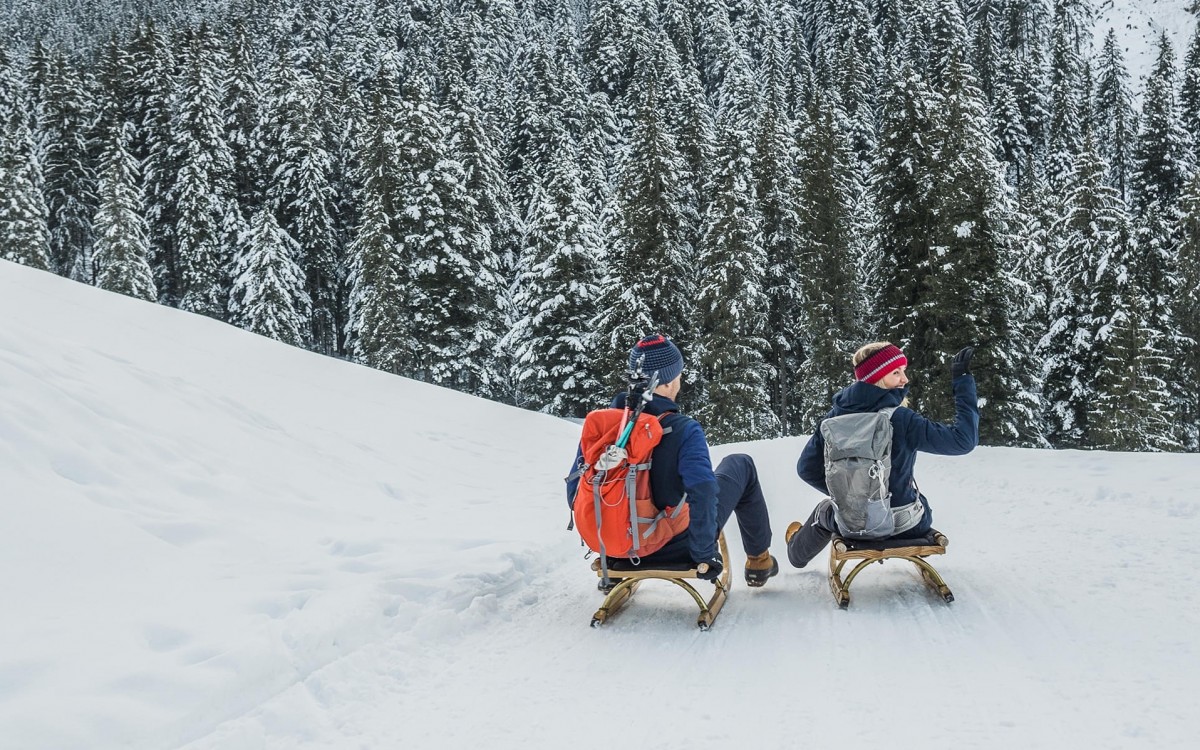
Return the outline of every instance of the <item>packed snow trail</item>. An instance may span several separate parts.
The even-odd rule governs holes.
[[[1182,747],[1190,745],[1200,663],[1197,651],[1198,457],[982,448],[963,458],[920,457],[917,474],[951,546],[935,563],[958,598],[947,606],[923,588],[913,566],[898,561],[872,566],[856,578],[850,610],[838,611],[826,586],[824,558],[751,591],[739,579],[744,557],[734,523],[728,526],[735,586],[713,630],[700,633],[691,600],[669,584],[646,583],[625,609],[600,630],[587,627],[601,596],[567,522],[562,486],[578,426],[296,350],[199,317],[137,302],[0,261],[0,509],[0,568],[6,597],[0,636],[0,746],[18,748],[524,748],[592,746],[617,735],[662,748],[790,747],[872,742],[964,747]],[[819,500],[793,471],[803,439],[714,448],[715,457],[739,449],[756,457],[777,533],[772,552],[783,559],[782,530]]]

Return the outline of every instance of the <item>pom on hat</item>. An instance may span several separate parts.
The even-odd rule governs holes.
[[[629,358],[629,370],[639,369],[649,377],[657,370],[659,377],[659,384],[670,383],[684,371],[683,357],[679,350],[669,338],[661,334],[655,334],[644,338],[632,348]]]
[[[889,344],[866,359],[854,368],[855,377],[859,380],[874,384],[887,375],[899,368],[908,364],[908,360],[902,351],[896,346]]]

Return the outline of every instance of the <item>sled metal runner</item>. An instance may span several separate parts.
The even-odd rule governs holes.
[[[835,534],[831,541],[829,584],[839,608],[846,609],[850,602],[850,585],[862,570],[872,563],[893,559],[907,560],[917,566],[924,583],[947,603],[954,602],[954,596],[938,572],[925,558],[930,556],[944,554],[949,540],[944,534],[931,529],[925,539],[879,540],[875,541],[850,540]],[[843,580],[842,572],[847,563],[853,560],[859,560]]]
[[[631,566],[609,567],[609,577],[622,579],[609,592],[591,620],[591,627],[599,627],[626,605],[643,582],[652,579],[664,580],[677,585],[688,593],[700,609],[697,625],[702,630],[707,630],[712,626],[726,599],[731,585],[731,575],[727,545],[723,532],[718,539],[720,551],[725,567],[716,581],[713,594],[706,600],[689,581],[698,579],[696,568],[676,569],[642,569]],[[591,565],[598,577],[604,577],[598,557]]]

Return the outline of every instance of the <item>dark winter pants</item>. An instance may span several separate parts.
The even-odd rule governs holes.
[[[753,459],[746,454],[734,454],[723,459],[715,470],[718,488],[716,523],[718,529],[722,529],[732,514],[736,515],[744,549],[748,555],[759,554],[769,548],[772,538],[767,507]],[[682,533],[660,550],[643,558],[641,565],[692,563],[687,533]]]
[[[826,547],[836,529],[834,517],[834,508],[831,500],[825,499],[816,506],[802,527],[792,538],[788,544],[788,559],[794,567],[802,568]]]
[[[726,456],[715,469],[718,487],[717,529],[722,529],[732,513],[736,514],[744,551],[749,555],[760,554],[769,548],[772,538],[767,507],[753,459],[744,453]]]

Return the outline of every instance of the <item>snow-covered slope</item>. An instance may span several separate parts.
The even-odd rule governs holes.
[[[126,299],[0,261],[0,592],[0,746],[7,748],[591,748],[616,739],[652,748],[768,748],[857,745],[1008,748],[1179,747],[1190,745],[1200,682],[1197,457],[985,449],[959,459],[920,458],[917,474],[953,544],[938,565],[959,599],[948,607],[925,593],[913,571],[894,562],[860,575],[850,611],[836,610],[819,563],[807,570],[787,569],[762,590],[736,586],[713,631],[696,631],[693,603],[672,587],[645,586],[634,603],[602,630],[586,627],[600,595],[566,523],[560,484],[579,429],[573,425],[305,353],[202,318]],[[793,474],[801,439],[715,449],[748,451],[758,460],[777,529],[806,514],[817,498]],[[733,565],[745,561],[732,524]]]

